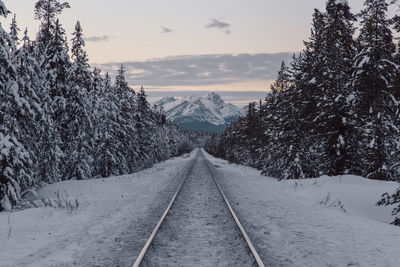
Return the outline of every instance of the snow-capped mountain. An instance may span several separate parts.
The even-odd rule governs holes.
[[[184,129],[191,130],[216,131],[222,131],[226,128],[227,124],[238,119],[239,116],[243,115],[243,111],[234,105],[225,103],[217,93],[211,93],[204,97],[194,96],[180,98],[170,97],[164,98],[154,104],[160,107],[163,107],[166,113],[167,118]]]

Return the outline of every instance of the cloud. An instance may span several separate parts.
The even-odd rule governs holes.
[[[224,29],[228,29],[232,26],[230,24],[225,22],[219,21],[216,19],[212,19],[212,22],[206,26],[204,27],[207,28],[211,28]]]
[[[173,29],[168,28],[163,26],[161,26],[162,30],[161,33],[169,33],[173,32]]]
[[[84,41],[91,42],[99,42],[108,41],[112,38],[114,37],[105,35],[103,36],[94,36],[83,38],[86,40]]]
[[[144,61],[122,62],[99,64],[91,64],[105,71],[115,74],[115,70],[119,68],[120,64],[124,65],[127,71],[126,77],[131,85],[138,84],[142,84],[148,87],[152,87],[157,88],[169,86],[201,86],[230,84],[247,81],[267,81],[274,80],[280,67],[282,60],[289,61],[293,53],[277,53],[275,54],[217,54],[211,55],[181,56],[161,58]]]

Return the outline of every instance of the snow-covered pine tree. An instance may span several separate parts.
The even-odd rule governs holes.
[[[400,185],[392,194],[386,193],[383,194],[381,200],[376,204],[387,206],[396,205],[392,212],[396,219],[391,223],[400,227]],[[397,44],[396,52],[394,57],[394,61],[397,65],[394,74],[394,78],[390,87],[388,88],[397,101],[400,101],[400,44],[400,40]],[[400,16],[396,15],[392,20],[393,26],[398,34],[400,31]],[[395,178],[400,182],[400,180],[398,177],[400,162],[397,157],[397,163],[392,166],[392,168],[397,174]],[[392,1],[393,3],[397,3],[400,1]],[[396,151],[400,150],[396,147]]]
[[[105,93],[99,105],[99,116],[101,123],[99,126],[98,134],[99,134],[96,144],[95,160],[94,165],[95,170],[94,172],[96,176],[98,175],[102,177],[108,177],[112,175],[119,175],[128,173],[128,163],[126,157],[126,150],[127,148],[123,142],[126,137],[127,139],[125,125],[120,123],[123,121],[119,109],[119,99],[116,93],[115,87],[111,83],[111,78],[108,72],[104,78],[103,89]]]
[[[261,143],[259,162],[262,160],[260,168],[264,174],[276,177],[282,177],[282,161],[283,157],[282,153],[283,151],[280,138],[284,130],[285,121],[289,116],[288,110],[289,106],[285,99],[288,91],[293,86],[292,81],[292,74],[290,69],[283,61],[276,80],[271,87],[271,92],[267,94],[264,105],[262,107],[263,111],[262,113],[261,124],[264,125],[263,129],[265,137]],[[293,62],[296,62],[296,56],[293,54]]]
[[[96,157],[97,145],[99,141],[100,135],[102,130],[101,127],[103,123],[101,117],[102,110],[106,108],[105,103],[106,103],[105,99],[105,91],[103,86],[104,80],[101,74],[101,70],[95,67],[92,73],[92,80],[91,89],[88,94],[89,99],[88,103],[90,103],[88,108],[90,109],[89,111],[91,123],[92,127],[91,126],[90,140],[91,154],[95,160]],[[92,176],[96,176],[95,162],[93,162]]]
[[[135,119],[136,119],[136,127],[138,140],[139,150],[139,157],[145,159],[145,166],[150,166],[154,162],[161,159],[158,155],[162,153],[159,149],[157,142],[159,138],[155,135],[159,129],[154,120],[155,119],[151,113],[151,109],[150,105],[147,100],[147,96],[142,85],[137,95],[137,101],[136,105],[137,111]]]
[[[121,147],[127,161],[129,172],[133,172],[143,168],[143,162],[147,161],[147,156],[140,148],[138,138],[139,138],[137,130],[139,125],[137,125],[139,115],[137,112],[137,100],[135,92],[132,88],[130,88],[125,77],[126,70],[122,64],[115,79],[114,91],[116,98],[115,97],[118,109],[118,119],[117,123],[120,125]]]
[[[71,55],[73,62],[70,68],[68,80],[72,85],[76,85],[82,88],[84,88],[89,92],[91,89],[92,81],[92,77],[90,69],[90,65],[88,63],[88,59],[86,51],[84,50],[85,44],[83,37],[83,31],[81,25],[79,21],[77,21],[73,35],[72,42]]]
[[[88,91],[94,91],[95,93],[95,95],[102,96],[104,95],[105,91],[103,86],[104,80],[104,79],[101,74],[101,70],[99,68],[95,67],[92,73],[92,81],[91,90]]]
[[[357,18],[351,12],[347,1],[328,0],[326,4],[326,11],[324,14],[324,22],[325,26],[322,31],[324,49],[319,51],[318,57],[322,60],[324,68],[320,70],[321,72],[321,79],[318,85],[320,93],[317,94],[318,100],[318,112],[316,117],[313,121],[313,126],[316,130],[315,134],[316,148],[318,155],[321,170],[326,174],[331,175],[337,175],[348,173],[352,170],[352,160],[356,155],[354,147],[356,143],[354,131],[355,127],[355,119],[351,103],[348,102],[349,97],[352,92],[348,85],[351,77],[352,61],[355,54],[355,41],[353,40],[354,28],[353,24]]]
[[[18,126],[19,130],[17,138],[22,142],[24,146],[29,152],[34,164],[33,169],[36,178],[39,177],[37,170],[39,169],[40,155],[44,148],[40,144],[40,137],[42,133],[45,114],[42,108],[42,101],[38,94],[42,89],[42,73],[33,53],[33,47],[26,30],[22,39],[22,45],[15,53],[15,58],[14,60],[17,64],[17,81],[19,88],[20,97],[25,100],[18,114]]]
[[[392,152],[395,151],[397,141],[399,137],[398,131],[399,119],[397,114],[398,110],[398,103],[390,92],[390,83],[393,79],[394,70],[396,66],[393,61],[393,55],[395,51],[395,47],[393,40],[392,32],[390,28],[390,20],[387,16],[388,4],[385,0],[366,0],[365,7],[360,13],[361,21],[361,28],[358,40],[361,46],[361,51],[359,51],[355,58],[354,72],[352,78],[352,86],[357,92],[357,111],[360,116],[363,130],[362,135],[357,138],[359,141],[359,157],[358,166],[363,175],[373,179],[387,180],[392,178],[391,166],[396,160]]]
[[[135,95],[135,91],[131,88],[129,86],[125,76],[126,70],[124,66],[122,65],[121,65],[117,73],[117,75],[115,79],[115,87],[118,93],[122,96],[123,94],[128,92],[130,96],[133,95]]]
[[[36,93],[40,100],[40,107],[42,110],[41,120],[37,122],[40,129],[39,141],[37,145],[40,151],[36,156],[37,164],[38,165],[35,171],[36,175],[35,176],[40,178],[40,180],[47,183],[51,183],[59,181],[61,178],[61,167],[63,154],[60,147],[61,145],[61,141],[58,126],[54,120],[53,100],[50,94],[49,84],[47,80],[48,74],[47,70],[43,68],[43,60],[46,59],[40,46],[36,42],[31,46],[33,59],[32,63],[36,64],[38,70],[35,74],[37,77],[35,89]]]
[[[319,112],[318,101],[322,96],[321,85],[323,82],[322,74],[326,68],[324,61],[324,52],[326,48],[326,41],[324,37],[324,31],[326,26],[325,15],[315,8],[313,16],[311,35],[308,41],[304,42],[305,46],[304,50],[292,63],[291,69],[293,77],[292,86],[285,90],[283,98],[286,104],[281,106],[283,110],[280,111],[282,119],[280,128],[276,135],[277,148],[280,152],[277,154],[281,155],[280,162],[278,169],[280,173],[279,177],[284,179],[314,177],[318,175],[321,170],[318,159],[321,155],[317,155],[313,152],[317,150],[316,146],[315,137],[318,134],[315,128],[315,119]]]
[[[10,46],[13,42],[12,38],[4,30],[0,23],[0,211],[11,209],[20,199],[21,188],[23,190],[33,185],[34,183],[31,173],[31,160],[28,153],[22,144],[17,140],[16,135],[19,131],[16,117],[26,100],[20,97],[19,92],[18,83],[16,82],[17,76],[16,68],[10,54],[12,50]],[[9,12],[4,3],[0,0],[0,17],[6,17]]]
[[[65,173],[64,177],[67,179],[75,178],[81,180],[90,178],[92,174],[91,166],[93,160],[91,156],[92,148],[92,130],[90,101],[88,92],[92,84],[92,78],[86,52],[84,49],[85,44],[83,37],[82,28],[78,20],[73,35],[71,52],[73,63],[68,69],[67,79],[68,83],[64,97],[66,98],[65,115],[63,122],[64,126],[62,130],[66,133],[63,141],[65,144],[65,152],[67,157],[65,163]]]
[[[253,113],[250,125],[252,124],[252,127],[254,132],[248,135],[248,145],[250,149],[251,157],[251,164],[256,168],[260,169],[262,166],[262,161],[260,154],[261,151],[260,148],[262,144],[265,137],[265,126],[262,122],[264,113],[262,101],[260,99],[258,103],[253,102]]]
[[[314,177],[318,171],[317,167],[312,164],[312,156],[309,149],[312,144],[308,138],[313,133],[308,121],[311,115],[310,110],[314,109],[312,95],[303,94],[312,88],[302,89],[296,86],[296,79],[299,79],[300,72],[296,72],[302,70],[302,66],[304,58],[301,54],[292,64],[292,68],[294,72],[294,83],[275,99],[276,103],[273,105],[277,107],[276,113],[274,113],[275,119],[279,121],[275,124],[275,129],[272,133],[273,146],[278,154],[274,155],[276,161],[275,166],[278,173],[278,178],[285,179],[301,179],[309,177]]]
[[[63,9],[70,8],[69,2],[64,2],[62,3],[57,0],[38,0],[35,5],[35,19],[40,20],[41,22],[40,30],[37,37],[37,41],[39,46],[43,49],[48,45],[53,36],[58,15],[62,13]]]
[[[142,85],[137,95],[137,104],[138,112],[146,116],[150,111],[150,105],[148,101],[147,100],[147,96],[146,94],[143,86]]]
[[[65,112],[66,106],[66,96],[68,84],[67,77],[68,71],[71,64],[64,30],[56,17],[62,10],[57,1],[49,0],[42,0],[37,2],[35,9],[36,18],[41,20],[41,26],[34,48],[34,53],[42,71],[41,76],[43,83],[38,94],[42,101],[42,106],[45,116],[42,126],[41,143],[43,150],[41,154],[40,171],[44,181],[49,182],[59,181],[62,176],[62,165],[64,161],[64,156],[63,152],[66,148],[67,129]]]
[[[18,26],[16,18],[16,14],[14,14],[10,27],[10,36],[13,41],[10,45],[11,48],[14,53],[16,51],[18,46],[20,42],[19,41],[19,32],[20,30]]]
[[[377,205],[384,206],[398,205],[393,209],[392,213],[395,217],[394,221],[391,223],[398,226],[400,226],[400,187],[398,187],[393,194],[385,193],[382,196],[381,200],[379,201],[378,201]]]
[[[61,180],[61,167],[64,162],[62,148],[64,149],[62,139],[66,136],[61,137],[62,131],[62,120],[65,108],[65,93],[67,85],[66,79],[68,69],[70,64],[67,44],[65,38],[65,34],[57,17],[66,8],[70,7],[67,2],[61,3],[56,0],[38,0],[35,5],[35,19],[40,20],[40,28],[32,50],[40,69],[40,79],[41,85],[37,93],[41,101],[41,105],[44,115],[40,124],[41,128],[40,140],[39,144],[42,150],[39,156],[39,162],[38,173],[42,180],[49,183],[55,182]]]
[[[123,66],[119,71],[115,85],[111,86],[111,80],[108,73],[103,80],[99,70],[95,69],[92,76],[85,51],[80,24],[78,23],[74,34],[72,52],[72,64],[69,56],[65,33],[57,17],[64,9],[70,7],[67,2],[62,3],[56,0],[38,0],[35,6],[35,16],[40,22],[40,28],[36,41],[30,42],[26,30],[21,45],[18,35],[19,31],[15,15],[11,24],[10,33],[6,33],[0,25],[0,211],[11,208],[18,202],[22,191],[42,182],[52,183],[73,177],[83,179],[95,176],[106,176],[124,174],[141,169],[155,162],[188,150],[189,139],[177,127],[170,124],[163,113],[155,109],[151,109],[143,88],[137,97],[126,81]],[[2,1],[0,0],[0,16],[6,16],[9,12]],[[92,162],[90,158],[94,153],[96,161]],[[64,169],[70,169],[73,173],[66,173]],[[139,138],[139,124],[141,140]]]
[[[397,101],[400,101],[400,50],[400,38],[396,46],[396,52],[394,58],[394,62],[398,65],[395,70],[394,78],[392,82],[390,87],[390,91]],[[397,34],[399,34],[400,32],[400,17],[399,15],[395,15],[392,19],[392,23],[393,27]]]
[[[264,116],[262,122],[265,126],[266,141],[263,145],[262,151],[263,165],[261,169],[264,174],[284,179],[293,178],[304,178],[304,172],[299,160],[297,160],[298,154],[300,147],[298,148],[299,140],[293,138],[297,130],[296,123],[292,124],[296,118],[293,112],[293,102],[290,102],[293,98],[295,90],[294,84],[292,83],[294,70],[291,70],[287,67],[282,65],[275,83],[271,87],[271,92],[266,96],[264,107]],[[293,59],[292,66],[296,65],[299,61],[294,54]]]
[[[291,86],[290,77],[291,76],[289,70],[289,69],[286,65],[285,61],[282,61],[280,69],[278,72],[278,74],[277,78],[275,82],[271,87],[271,91],[274,92],[279,92],[285,90],[289,87]]]
[[[257,102],[252,102],[248,104],[248,105],[246,117],[246,124],[244,130],[244,134],[249,138],[245,138],[249,141],[251,141],[248,139],[255,139],[257,136],[257,128],[260,123],[256,106]],[[248,144],[248,145],[252,146],[249,144]],[[251,149],[251,147],[248,148]]]
[[[50,95],[52,108],[54,113],[52,115],[60,135],[64,148],[66,144],[65,142],[68,138],[68,129],[66,113],[67,96],[69,88],[68,87],[68,73],[71,65],[70,58],[68,54],[68,48],[65,36],[65,31],[57,19],[55,26],[53,36],[47,47],[44,61],[42,66],[46,75],[46,90],[48,90]]]

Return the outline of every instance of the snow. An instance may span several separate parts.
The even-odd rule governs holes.
[[[335,177],[329,177],[325,176],[317,179],[279,181],[273,178],[262,176],[258,170],[248,167],[229,163],[223,160],[207,155],[206,157],[216,166],[220,173],[219,180],[222,187],[264,262],[268,266],[400,266],[400,258],[398,254],[400,250],[400,228],[389,224],[393,219],[391,213],[392,207],[379,207],[375,205],[385,191],[391,193],[399,186],[394,182],[383,182],[350,175]]]
[[[230,163],[213,157],[204,152],[206,156],[218,170],[220,183],[266,266],[400,266],[399,248],[400,228],[389,224],[393,219],[391,212],[392,207],[379,207],[375,204],[384,192],[392,193],[399,185],[394,182],[381,182],[350,175],[331,177],[324,176],[317,179],[279,181],[273,178],[263,176],[255,169]],[[132,264],[180,182],[181,172],[195,156],[195,151],[188,155],[157,164],[152,168],[130,175],[86,181],[66,181],[46,186],[29,196],[40,206],[42,199],[49,199],[54,202],[61,200],[72,201],[72,205],[61,208],[40,207],[14,212],[0,212],[0,266],[123,266]],[[211,199],[201,198],[211,191],[200,177],[191,181],[192,187],[183,198],[193,198],[201,204]],[[199,167],[193,172],[204,177],[204,168]],[[76,209],[75,200],[80,204]]]
[[[353,93],[352,93],[348,95],[347,99],[347,103],[349,103],[349,104],[353,102],[356,98],[355,94]]]
[[[344,5],[342,6],[346,5],[349,5],[348,0],[336,0],[335,3],[337,5]]]
[[[364,56],[360,62],[358,66],[358,68],[362,68],[364,65],[369,63],[370,61],[370,57],[368,56]]]
[[[155,238],[152,245],[146,255],[142,265],[148,266],[253,266],[254,259],[249,253],[245,243],[213,179],[204,157],[199,155],[182,189]]]
[[[10,211],[12,208],[12,206],[9,199],[7,195],[6,194],[3,200],[0,200],[1,201],[1,205],[3,206],[5,211]]]
[[[225,125],[230,118],[244,115],[244,111],[231,104],[226,104],[217,93],[211,93],[204,97],[192,96],[179,98],[167,97],[155,103],[156,106],[163,107],[169,120],[182,123],[197,121],[204,122],[209,122],[215,125]]]
[[[339,135],[339,141],[342,146],[346,145],[345,144],[345,141],[343,136],[341,135]]]
[[[101,179],[81,181],[67,181],[45,186],[37,192],[38,198],[35,203],[44,205],[42,199],[49,199],[54,203],[61,200],[63,207],[55,208],[45,207],[26,209],[21,211],[0,213],[0,266],[112,266],[132,264],[148,237],[154,226],[153,222],[158,220],[180,182],[181,172],[194,157],[195,151],[189,155],[172,159],[156,165],[152,168],[130,175]],[[76,209],[75,200],[80,204]]]
[[[7,15],[9,12],[5,5],[4,5],[3,1],[0,0],[0,15],[6,17],[7,17]]]
[[[0,133],[0,153],[2,157],[8,157],[8,156],[13,145],[11,142],[11,137],[8,135],[4,136],[3,133]]]

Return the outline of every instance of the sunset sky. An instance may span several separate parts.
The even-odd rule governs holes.
[[[300,51],[303,47],[303,40],[309,38],[311,19],[314,8],[324,9],[325,0],[201,0],[70,0],[71,9],[65,10],[60,19],[70,40],[76,21],[80,19],[87,42],[86,46],[92,66],[99,66],[103,72],[108,71],[113,72],[119,64],[123,63],[127,68],[130,85],[136,88],[143,84],[150,94],[161,96],[166,91],[260,91],[260,97],[265,93],[275,76],[282,60],[288,60],[294,52]],[[32,39],[38,30],[38,22],[34,20],[34,0],[3,0],[7,7],[17,14],[17,19],[21,30],[27,26]],[[363,0],[348,1],[354,13],[361,9]],[[251,94],[246,98],[241,92],[239,98],[230,102],[242,103],[252,99],[255,94]]]

